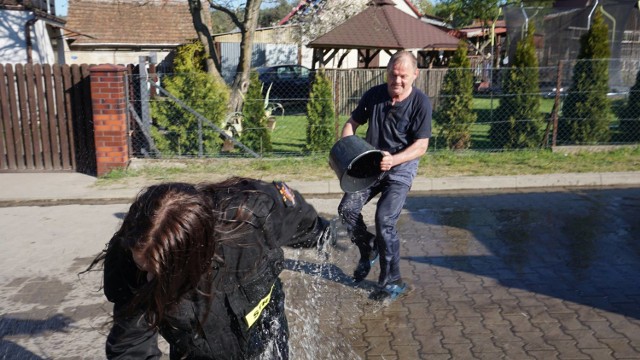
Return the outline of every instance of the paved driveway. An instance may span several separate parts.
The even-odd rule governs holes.
[[[291,359],[640,359],[640,188],[551,191],[413,194],[400,218],[402,273],[415,289],[407,296],[391,304],[381,305],[366,299],[378,275],[378,265],[359,287],[349,281],[357,256],[355,246],[351,246],[343,230],[338,246],[320,257],[315,250],[288,249],[285,272],[288,316],[291,327]],[[0,208],[0,265],[0,358],[55,359],[103,358],[103,346],[110,307],[99,292],[100,274],[76,275],[105,244],[128,207],[124,204]],[[320,212],[333,217],[338,199],[310,199]],[[366,218],[371,221],[373,207],[366,208]]]

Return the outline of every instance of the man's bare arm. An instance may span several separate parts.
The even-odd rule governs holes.
[[[384,155],[380,165],[381,171],[388,171],[394,166],[407,162],[420,157],[426,153],[429,143],[429,138],[424,139],[418,139],[407,148],[397,153],[392,155],[388,152],[384,151],[383,153]]]
[[[342,137],[350,136],[351,135],[355,135],[356,131],[360,124],[355,121],[351,118],[344,124],[342,131]]]

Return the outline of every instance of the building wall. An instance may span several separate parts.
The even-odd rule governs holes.
[[[138,64],[140,56],[148,56],[154,51],[150,50],[139,51],[127,50],[86,50],[82,51],[78,50],[67,50],[65,53],[65,63],[70,64],[120,64],[124,65],[129,64]],[[160,63],[172,52],[168,51],[155,51],[157,55],[157,62]]]
[[[253,43],[251,67],[253,68],[286,64],[298,64],[298,46],[294,44]],[[240,44],[233,42],[225,42],[220,44],[221,60],[221,75],[229,84],[235,76],[240,54]]]
[[[254,43],[296,43],[296,32],[299,31],[297,26],[283,26],[281,27],[277,27],[261,29],[256,29],[254,36]],[[213,40],[218,43],[239,43],[241,40],[241,36],[240,32],[235,32],[223,34],[213,35]]]
[[[0,63],[27,63],[27,49],[25,31],[25,26],[28,21],[33,18],[33,14],[27,11],[7,10],[0,10],[0,51]],[[32,54],[32,63],[51,64],[55,63],[55,54],[47,32],[46,23],[37,20],[31,28]]]

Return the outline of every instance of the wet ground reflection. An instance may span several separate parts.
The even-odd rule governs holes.
[[[401,235],[409,241],[419,240],[423,256],[403,256],[405,260],[416,263],[417,272],[421,263],[493,278],[503,286],[520,289],[578,303],[640,319],[640,189],[583,189],[570,191],[466,194],[414,194],[407,202],[405,208],[415,229]]]

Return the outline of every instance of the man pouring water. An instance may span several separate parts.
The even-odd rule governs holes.
[[[400,253],[400,244],[396,227],[399,216],[416,175],[420,157],[426,153],[431,135],[432,106],[428,96],[412,85],[418,74],[416,57],[411,53],[404,50],[393,55],[388,63],[386,84],[382,84],[369,89],[361,98],[358,105],[342,129],[342,138],[355,135],[359,126],[368,124],[365,141],[383,153],[380,163],[380,171],[384,173],[372,184],[361,190],[345,193],[338,208],[341,219],[345,224],[353,242],[359,249],[360,259],[353,275],[355,282],[363,281],[370,272],[371,266],[379,256],[380,260],[380,271],[377,288],[370,297],[376,300],[394,299],[406,290],[407,286],[401,276],[399,267]],[[368,230],[361,213],[364,206],[379,194],[375,217],[375,235]]]

